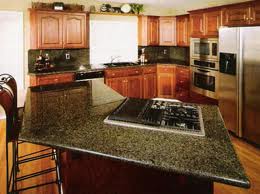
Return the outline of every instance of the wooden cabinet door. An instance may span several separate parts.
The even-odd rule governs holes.
[[[42,49],[63,48],[63,18],[62,14],[56,13],[47,13],[49,12],[44,13],[40,12],[41,13],[37,13],[37,20],[38,44],[38,48]]]
[[[87,27],[86,22],[86,14],[76,14],[70,13],[72,14],[68,14],[64,15],[63,20],[63,38],[64,48],[85,48],[87,47],[86,36],[86,31]]]
[[[199,38],[204,36],[204,20],[203,13],[195,13],[190,15],[191,31],[191,37],[197,37]]]
[[[249,19],[250,19],[250,24],[256,25],[260,25],[260,2],[258,1],[256,1],[252,3],[251,10],[251,15]]]
[[[138,45],[141,46],[148,46],[148,16],[138,16]]]
[[[148,19],[148,45],[159,45],[159,18],[155,16],[149,16]]]
[[[106,80],[106,84],[114,90],[116,91],[123,96],[127,96],[127,82],[126,78],[107,78]]]
[[[126,78],[127,86],[127,95],[126,95],[127,97],[136,98],[142,98],[143,94],[142,96],[143,91],[142,76],[140,75],[136,76],[130,76]]]
[[[180,46],[190,46],[190,24],[189,15],[185,16],[178,16],[177,19],[177,26],[176,24],[177,32],[177,45]]]
[[[223,24],[227,26],[244,26],[249,24],[249,19],[250,21],[249,15],[250,11],[249,4],[237,4],[239,5],[234,5],[225,7],[222,11],[223,11]]]
[[[160,17],[159,22],[160,33],[159,31],[160,39],[160,43],[158,43],[162,46],[172,46],[176,45],[176,18],[174,17]]]
[[[215,11],[211,11],[207,12],[204,14],[205,20],[204,19],[205,25],[205,31],[204,35],[207,37],[218,37],[218,30],[221,25],[221,11],[219,10]]]
[[[143,98],[148,99],[157,97],[156,96],[156,91],[157,85],[156,80],[157,82],[156,78],[156,74],[154,73],[150,73],[152,74],[144,74],[143,79]]]
[[[174,98],[175,96],[175,67],[160,65],[158,68],[157,73],[158,71],[157,78],[157,96],[163,98]]]
[[[175,94],[174,82],[173,77],[171,74],[159,74],[158,77],[158,97],[165,98],[174,98]]]

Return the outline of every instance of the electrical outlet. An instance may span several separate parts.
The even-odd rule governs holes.
[[[70,57],[70,53],[67,53],[65,54],[66,60],[69,60],[71,56]]]
[[[164,48],[163,54],[166,55],[167,54],[167,50],[165,49]]]

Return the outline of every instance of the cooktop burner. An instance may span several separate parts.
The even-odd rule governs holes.
[[[196,105],[192,104],[178,102],[174,101],[164,100],[149,100],[131,99],[127,99],[124,103],[119,106],[111,115],[106,118],[105,123],[130,127],[142,128],[155,130],[159,130],[169,132],[173,132],[189,134],[201,136],[205,136],[203,121],[200,107]]]

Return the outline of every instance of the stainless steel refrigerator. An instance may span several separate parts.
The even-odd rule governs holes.
[[[260,145],[260,27],[235,27],[229,28],[225,27],[220,29],[219,36],[220,65],[219,86],[219,105],[226,127],[237,135],[259,145]]]

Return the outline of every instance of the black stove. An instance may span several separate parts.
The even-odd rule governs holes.
[[[169,132],[173,132],[189,134],[201,136],[205,136],[203,121],[200,107],[196,105],[187,103],[178,102],[174,100],[150,100],[130,99],[126,99],[124,103],[119,106],[105,121],[106,123],[139,128],[143,128],[155,130],[159,130]]]

